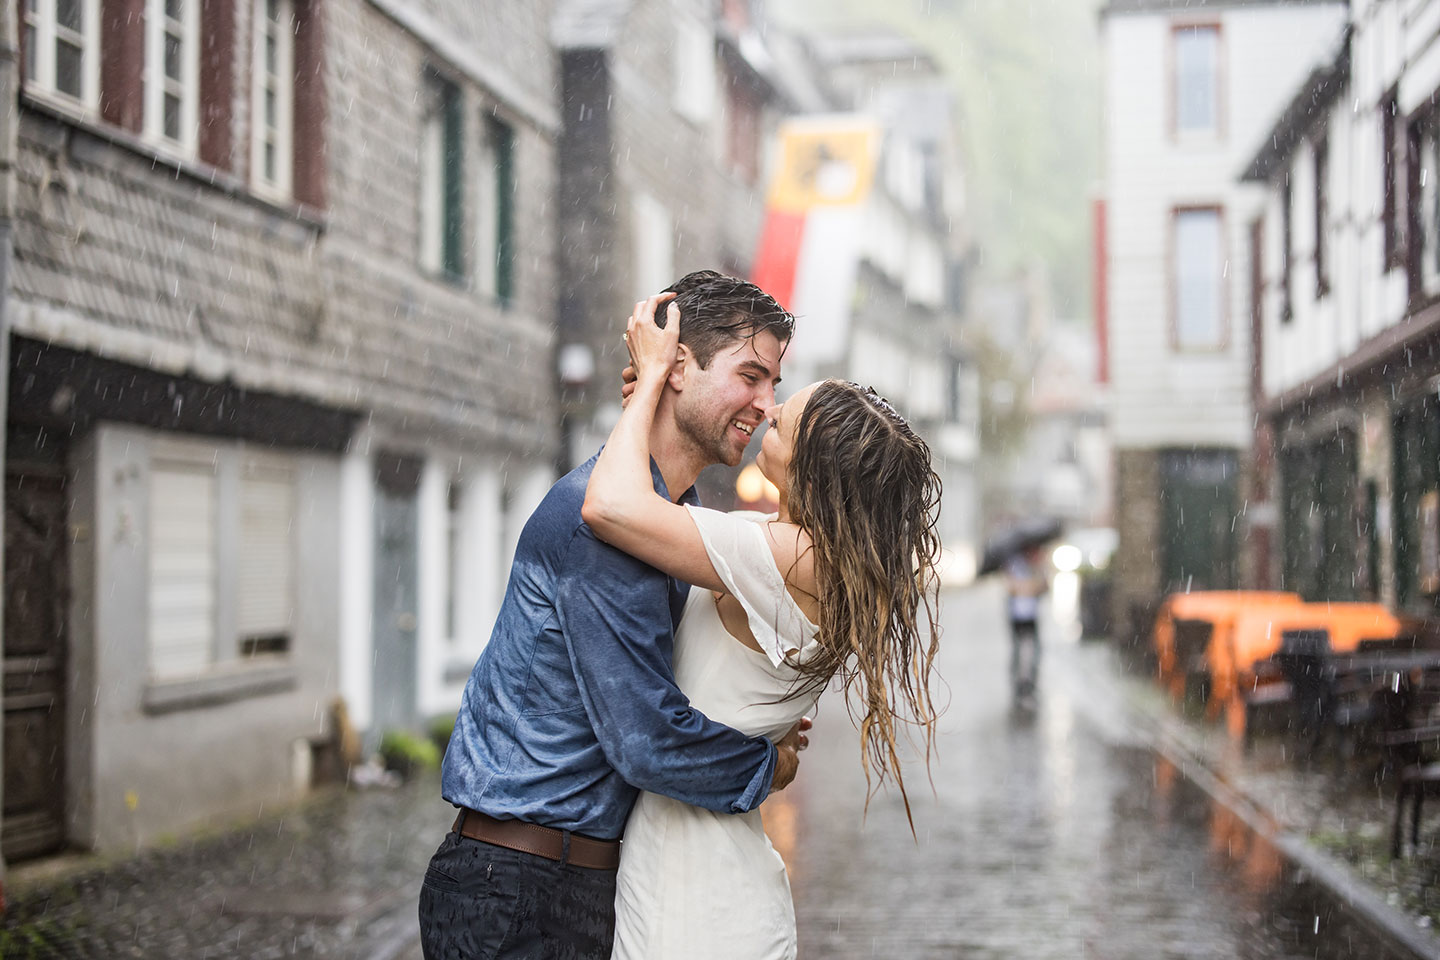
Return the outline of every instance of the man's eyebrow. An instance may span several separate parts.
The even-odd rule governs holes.
[[[762,375],[768,377],[772,376],[772,369],[765,364],[756,360],[745,360],[739,365],[743,368],[749,369]],[[777,385],[782,381],[780,375],[773,375],[773,383]]]

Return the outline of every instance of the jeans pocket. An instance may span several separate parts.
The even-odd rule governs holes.
[[[494,871],[483,861],[476,869],[459,878],[453,877],[444,869],[433,865],[427,869],[419,900],[419,919],[424,956],[429,960],[436,958],[502,957],[517,956],[511,951],[521,904],[516,892],[492,881]]]

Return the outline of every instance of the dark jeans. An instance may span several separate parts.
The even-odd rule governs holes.
[[[1011,655],[1011,678],[1017,695],[1025,695],[1033,692],[1037,683],[1040,655],[1040,648],[1036,620],[1012,620],[1010,625],[1012,642]]]
[[[573,866],[451,834],[445,838],[430,861],[420,894],[419,915],[423,952],[426,960],[609,960],[614,935],[616,872]]]

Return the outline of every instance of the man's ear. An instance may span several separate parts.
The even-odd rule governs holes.
[[[678,393],[684,389],[686,375],[694,362],[693,354],[685,344],[679,344],[676,359],[667,378],[667,385]]]

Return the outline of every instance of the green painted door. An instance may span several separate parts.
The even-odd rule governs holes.
[[[1232,450],[1165,450],[1161,455],[1161,553],[1162,573],[1167,592],[1234,588],[1236,584],[1235,539],[1238,507],[1237,453]]]

